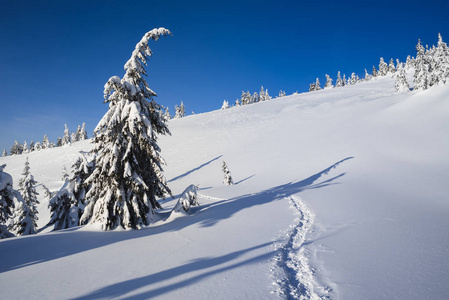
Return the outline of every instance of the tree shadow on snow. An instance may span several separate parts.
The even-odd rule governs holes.
[[[0,259],[0,273],[57,259],[132,239],[142,238],[167,232],[180,230],[191,225],[199,224],[204,227],[210,227],[221,221],[229,218],[240,211],[257,205],[261,205],[293,195],[305,190],[321,188],[337,183],[335,181],[345,175],[345,172],[335,176],[318,182],[320,178],[326,175],[340,164],[353,157],[348,157],[317,173],[303,180],[280,185],[254,194],[245,195],[227,200],[220,200],[209,204],[193,207],[192,212],[194,216],[181,217],[160,225],[139,230],[102,232],[78,230],[63,230],[52,233],[7,239],[0,242],[0,252],[4,259]],[[104,287],[80,298],[85,299],[106,298],[123,295],[139,288],[195,271],[204,270],[202,274],[196,275],[175,284],[168,284],[138,295],[136,299],[146,298],[167,293],[172,290],[194,283],[212,275],[249,264],[253,264],[274,257],[274,251],[242,261],[234,261],[244,254],[270,245],[268,243],[245,249],[217,257],[199,259],[174,268],[155,273],[139,278],[125,281]]]
[[[172,182],[187,176],[196,171],[197,171],[202,168],[219,159],[223,156],[221,155],[217,157],[212,159],[209,161],[193,169],[186,172],[185,173],[171,179],[167,182]]]

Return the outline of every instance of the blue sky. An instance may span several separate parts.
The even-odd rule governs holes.
[[[166,27],[174,34],[150,45],[154,53],[147,69],[149,86],[158,94],[156,101],[174,111],[174,105],[183,101],[189,114],[193,111],[199,113],[219,109],[224,99],[233,102],[240,97],[242,90],[259,91],[262,84],[275,97],[281,89],[289,93],[306,91],[309,84],[318,76],[323,84],[326,73],[335,79],[337,71],[348,74],[355,72],[362,76],[366,67],[370,72],[373,65],[377,66],[380,57],[404,60],[408,54],[414,55],[418,37],[426,44],[436,44],[439,31],[445,41],[449,41],[448,2],[443,0],[415,1],[229,1],[117,1],[112,0],[40,1],[1,1],[0,16],[0,152],[5,147],[8,152],[14,141],[41,141],[45,133],[53,141],[63,134],[65,122],[72,131],[85,121],[90,135],[98,122],[108,109],[107,104],[103,104],[103,86],[111,76],[124,76],[123,66],[143,34],[156,27]]]

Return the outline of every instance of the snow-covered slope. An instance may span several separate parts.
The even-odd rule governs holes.
[[[449,281],[449,136],[449,86],[436,87],[423,92],[394,93],[394,80],[385,77],[351,86],[285,97],[270,101],[172,120],[169,125],[172,135],[159,138],[162,154],[168,164],[165,169],[170,188],[178,196],[189,184],[198,184],[200,206],[194,207],[191,215],[167,216],[177,200],[168,199],[161,202],[165,209],[157,214],[161,219],[145,230],[100,232],[88,227],[10,239],[0,241],[0,288],[5,299],[55,298],[100,299],[120,298],[143,299],[153,298],[166,299],[317,299],[324,297],[335,299],[444,299],[449,297],[446,286]],[[63,164],[69,169],[80,150],[90,150],[89,142],[79,142],[69,146],[28,154],[31,170],[36,180],[55,190],[59,186]],[[0,158],[17,184],[26,156]],[[224,186],[221,168],[223,159],[231,171],[235,185]],[[44,225],[49,215],[42,192],[39,226]]]

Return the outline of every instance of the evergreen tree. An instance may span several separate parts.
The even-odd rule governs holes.
[[[372,76],[373,78],[377,77],[378,73],[377,75],[377,71],[374,65],[373,64]]]
[[[414,67],[414,59],[412,59],[410,55],[408,55],[406,60],[405,67],[406,69],[410,69]]]
[[[321,90],[320,83],[319,79],[317,78],[316,77],[315,88],[316,91]]]
[[[409,91],[410,89],[409,85],[406,79],[406,73],[404,68],[401,67],[403,66],[399,66],[395,75],[395,85],[396,91],[401,93],[402,92]]]
[[[167,106],[163,116],[165,121],[167,122],[168,121],[171,119],[171,116],[169,112],[169,108]]]
[[[66,167],[64,166],[63,165],[62,172],[62,178],[61,176],[62,181],[67,181],[69,179],[69,175]]]
[[[370,76],[366,68],[365,69],[365,79],[364,77],[365,81],[367,81],[371,80],[371,74]]]
[[[67,126],[67,124],[65,124],[65,128],[64,133],[62,140],[62,145],[69,145],[71,143],[71,139],[70,132]]]
[[[8,173],[4,172],[5,164],[0,166],[0,239],[6,238],[15,236],[8,230],[7,222],[8,223],[12,217],[13,210],[15,206],[14,201],[20,196],[13,188],[13,182],[12,178]]]
[[[335,87],[332,85],[332,81],[333,81],[328,74],[325,74],[326,78],[325,89],[329,89]]]
[[[258,93],[256,92],[255,91],[251,98],[251,102],[250,100],[251,103],[256,103],[260,101],[260,98]]]
[[[75,142],[80,141],[81,131],[81,127],[82,126],[78,125],[77,129],[74,135],[74,139],[71,140]]]
[[[181,102],[180,106],[175,105],[175,114],[174,118],[176,119],[181,118],[185,116],[185,107],[182,101]]]
[[[10,155],[16,155],[21,154],[23,149],[23,145],[21,144],[16,140],[15,141],[13,145],[10,150]]]
[[[31,141],[29,148],[29,152],[33,152],[35,150],[35,146],[34,141]]]
[[[235,104],[235,106],[240,106],[240,99],[236,99]]]
[[[311,83],[309,86],[309,92],[311,92],[316,91],[316,87],[315,83]]]
[[[2,157],[6,157],[7,156],[7,152],[6,149],[3,149]]]
[[[434,84],[446,83],[449,72],[449,49],[446,43],[444,43],[441,34],[438,34],[438,42],[433,54],[434,67],[432,69],[432,76]]]
[[[335,87],[340,87],[344,86],[344,83],[341,77],[340,72],[341,71],[338,71],[337,76],[336,83]]]
[[[39,204],[37,197],[38,194],[35,187],[37,183],[34,178],[30,171],[29,163],[27,157],[24,170],[22,174],[22,177],[19,181],[19,190],[21,194],[23,201],[20,201],[18,206],[15,211],[15,215],[16,219],[12,226],[12,230],[18,235],[27,235],[36,233],[37,224],[36,221],[38,220],[37,213],[37,209],[36,205]]]
[[[48,138],[46,134],[45,134],[43,138],[42,144],[41,145],[42,149],[45,149],[50,148],[50,143]]]
[[[286,96],[286,92],[282,90],[280,90],[279,93],[278,98]]]
[[[352,85],[356,84],[359,80],[358,74],[357,76],[354,72],[351,74],[350,83]]]
[[[420,40],[418,40],[418,43],[416,47],[417,53],[415,61],[414,85],[414,90],[424,90],[428,88],[428,78],[429,68],[428,63],[425,56],[425,50],[423,46],[422,45]]]
[[[241,100],[240,99],[241,105],[246,105],[252,103],[252,99],[251,94],[248,90],[246,93],[242,91]]]
[[[23,152],[21,153],[29,153],[29,150],[28,145],[26,141],[24,141],[23,148]]]
[[[57,138],[56,147],[58,147],[62,146],[62,141],[61,137],[59,137]]]
[[[264,90],[263,87],[264,86],[261,86],[261,90],[259,96],[260,101],[266,101],[271,100],[271,96],[268,94],[268,90]]]
[[[79,136],[79,140],[87,140],[88,138],[87,132],[85,127],[85,123],[83,122],[80,132]]]
[[[225,101],[224,99],[223,104],[221,108],[221,110],[222,110],[226,109],[230,107],[229,104],[229,103],[226,99]]]
[[[389,64],[388,69],[388,73],[394,74],[396,71],[396,69],[394,63],[393,58],[391,58]]]
[[[378,75],[383,76],[387,75],[388,71],[388,66],[386,62],[385,64],[383,57],[380,58],[379,66],[379,70]]]
[[[41,144],[39,141],[35,143],[34,148],[35,151],[40,151],[42,149]]]
[[[343,74],[342,83],[343,85],[341,86],[345,86],[346,84],[346,79],[345,74]]]
[[[162,166],[165,162],[159,154],[160,149],[157,143],[157,134],[168,134],[169,130],[160,113],[162,107],[152,99],[156,94],[149,88],[145,80],[147,59],[153,54],[148,45],[150,39],[157,41],[161,35],[171,34],[166,28],[161,28],[148,31],[137,45],[131,57],[125,65],[125,74],[122,80],[116,76],[111,77],[106,84],[104,92],[105,102],[109,104],[109,110],[96,127],[94,132],[95,138],[93,151],[96,155],[96,163],[93,171],[85,183],[92,185],[86,196],[87,204],[80,221],[81,224],[99,224],[104,231],[120,227],[127,229],[137,229],[150,224],[155,209],[162,208],[155,198],[171,195],[162,172]]]
[[[224,183],[229,186],[234,184],[232,178],[231,174],[225,162],[226,161],[223,161],[222,170],[224,174]]]

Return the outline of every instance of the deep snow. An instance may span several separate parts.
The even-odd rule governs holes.
[[[91,299],[107,298],[214,299],[316,299],[322,297],[337,299],[449,299],[446,286],[449,281],[449,172],[449,86],[440,86],[421,92],[394,93],[394,79],[385,77],[351,86],[289,96],[265,102],[171,120],[169,126],[173,136],[161,136],[159,143],[167,163],[165,173],[171,190],[178,195],[191,184],[199,185],[198,193],[200,206],[191,207],[191,215],[169,214],[178,199],[161,200],[164,210],[158,213],[159,220],[145,230],[103,232],[87,227],[4,240],[0,240],[0,288],[5,299],[62,298]],[[88,151],[92,146],[85,140],[72,145],[19,156],[0,158],[0,165],[7,163],[5,171],[12,175],[16,189],[27,155],[34,178],[54,190],[61,186],[62,166],[69,168],[81,150]],[[38,188],[40,193],[39,226],[43,227],[50,217],[42,189]],[[224,159],[236,185],[224,186],[221,167]]]

